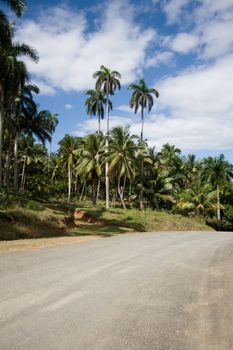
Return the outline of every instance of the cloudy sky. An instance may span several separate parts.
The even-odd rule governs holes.
[[[102,64],[120,72],[122,76],[122,88],[112,99],[114,107],[111,117],[111,126],[131,124],[132,133],[140,133],[140,116],[132,113],[128,106],[130,94],[126,87],[144,76],[150,87],[156,87],[160,94],[150,115],[146,115],[145,136],[150,144],[159,149],[163,144],[168,142],[181,148],[185,153],[192,152],[199,156],[214,155],[222,152],[233,162],[233,0],[113,0],[109,1],[73,0],[58,1],[54,0],[28,0],[28,9],[22,20],[18,21],[17,39],[36,47],[41,58],[38,64],[28,63],[33,80],[42,89],[38,102],[42,109],[49,109],[54,113],[59,113],[59,125],[54,136],[54,150],[58,140],[66,133],[72,133],[76,135],[84,135],[97,129],[97,121],[88,117],[85,110],[85,89],[94,88],[93,74]]]

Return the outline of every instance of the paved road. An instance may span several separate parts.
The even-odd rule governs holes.
[[[10,254],[0,257],[0,350],[106,350],[168,350],[233,350],[233,233],[173,233],[157,233],[135,234],[105,239],[82,244],[63,246]]]

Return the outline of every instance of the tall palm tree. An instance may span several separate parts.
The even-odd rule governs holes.
[[[138,148],[134,141],[136,136],[130,134],[129,127],[116,127],[111,130],[110,136],[109,159],[110,164],[109,167],[109,174],[115,174],[117,178],[117,191],[122,205],[125,209],[124,196],[124,192],[126,179],[132,180],[135,176],[135,172],[136,152]],[[121,181],[122,177],[124,179],[122,187],[121,185]]]
[[[61,164],[67,167],[68,179],[68,202],[70,202],[71,191],[72,179],[72,175],[74,163],[78,151],[79,145],[79,143],[77,138],[67,134],[63,137],[63,139],[59,141],[60,148],[59,153],[61,157]]]
[[[6,15],[3,10],[0,9],[0,42],[2,46],[8,45],[11,41],[11,25]],[[14,13],[19,17],[22,15],[25,9],[26,5],[26,1],[24,0],[1,0],[1,2],[2,2],[9,6]]]
[[[18,58],[22,56],[28,57],[34,61],[34,62],[38,62],[39,58],[37,52],[32,48],[26,44],[22,44],[10,42],[7,46],[3,47],[0,43],[0,191],[2,187],[2,143],[3,137],[4,115],[4,109],[6,101],[6,85],[10,82],[18,80],[18,84],[16,84],[16,88],[17,92],[22,84],[22,82],[28,80],[26,77],[22,78],[22,72],[26,73],[26,67],[23,62],[19,62]],[[13,37],[13,30],[11,36]]]
[[[32,118],[33,114],[36,110],[36,106],[33,100],[33,93],[39,94],[39,89],[36,85],[26,84],[25,79],[24,81],[25,76],[23,76],[23,80],[18,82],[18,92],[16,93],[13,108],[13,117],[15,121],[15,126],[14,149],[14,190],[17,194],[19,188],[18,183],[18,146],[20,134],[27,129],[28,125],[28,118]],[[21,62],[17,62],[20,64]]]
[[[140,106],[141,110],[141,139],[143,142],[144,116],[144,110],[148,108],[148,113],[150,112],[153,106],[154,102],[154,97],[158,98],[160,96],[159,95],[158,91],[154,88],[149,88],[146,83],[144,79],[140,79],[142,80],[139,80],[139,84],[132,84],[127,88],[134,91],[130,100],[130,108],[133,109],[136,114]]]
[[[148,108],[148,113],[150,112],[153,106],[154,102],[154,97],[158,98],[159,94],[157,90],[153,88],[149,88],[146,83],[144,79],[140,79],[142,80],[139,80],[139,84],[131,84],[127,89],[134,90],[132,96],[130,100],[130,108],[133,109],[136,114],[140,106],[141,110],[141,142],[143,142],[144,124],[144,110]],[[143,160],[141,163],[141,183],[140,204],[140,208],[142,211],[143,207]]]
[[[226,161],[224,155],[220,153],[219,157],[211,158],[213,157],[208,157],[208,158],[204,160],[203,179],[205,179],[211,183],[216,190],[217,210],[217,219],[219,230],[221,226],[221,209],[220,194],[223,189],[226,184],[230,183],[232,178],[233,178],[232,166]]]
[[[22,15],[26,8],[26,1],[24,0],[0,0],[4,3],[9,6],[14,13],[19,17]]]
[[[55,131],[56,127],[57,127],[58,123],[59,122],[57,116],[60,114],[54,113],[49,112],[51,111],[46,110],[45,113],[47,116],[48,129],[50,129],[51,140],[49,142],[49,161],[51,157],[52,141],[52,136]]]
[[[104,139],[102,134],[90,134],[82,140],[82,144],[81,148],[80,157],[76,170],[81,177],[86,179],[90,178],[92,185],[92,198],[93,204],[97,204],[98,190],[98,182],[101,176],[102,172],[103,159],[104,149]]]
[[[100,135],[100,126],[101,118],[103,121],[104,117],[104,108],[107,104],[107,100],[103,91],[102,91],[98,89],[96,90],[89,90],[86,92],[87,98],[85,104],[87,108],[87,112],[90,117],[95,116],[99,117],[98,118],[98,132]],[[112,104],[110,100],[109,103],[109,109],[112,110]]]
[[[109,119],[110,101],[109,99],[110,95],[114,95],[116,88],[120,90],[121,86],[120,81],[121,77],[120,73],[116,71],[112,71],[108,68],[102,65],[99,71],[95,72],[93,76],[96,80],[96,89],[99,90],[103,90],[106,96],[106,149],[106,153],[108,152],[109,144]],[[109,164],[108,157],[106,157],[105,170],[105,174],[106,196],[106,209],[109,209],[109,181],[108,172]]]

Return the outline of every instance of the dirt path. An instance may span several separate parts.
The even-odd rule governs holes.
[[[0,241],[0,254],[4,254],[17,251],[22,251],[26,250],[42,248],[46,247],[53,246],[68,244],[81,243],[98,239],[102,238],[98,236],[82,236],[80,237],[58,237],[52,238],[30,239],[17,240],[7,241]]]

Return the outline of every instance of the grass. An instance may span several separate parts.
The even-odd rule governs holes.
[[[104,203],[94,207],[89,203],[83,203],[77,208],[77,204],[68,205],[64,203],[48,203],[44,204],[32,201],[26,203],[24,207],[15,205],[10,207],[4,206],[0,207],[0,215],[0,231],[0,240],[9,240],[37,238],[61,237],[68,236],[72,237],[77,236],[97,236],[108,237],[118,234],[123,234],[128,232],[173,231],[204,231],[212,230],[197,218],[189,218],[178,215],[171,214],[164,211],[158,211],[146,210],[142,212],[136,209],[132,209],[124,210],[120,208],[113,208],[107,211],[104,208]],[[84,211],[93,218],[101,219],[103,223],[90,223],[83,220],[78,220],[74,222],[71,215],[75,208]]]
[[[181,215],[177,214],[172,214],[165,211],[161,211],[149,210],[142,211],[135,209],[124,210],[120,208],[115,208],[108,210],[108,211],[100,207],[98,208],[94,208],[90,205],[86,205],[86,206],[79,209],[84,210],[91,215],[100,219],[106,220],[110,224],[114,226],[118,226],[118,225],[132,229],[139,232],[164,231],[211,231],[212,229],[208,226],[199,218],[193,218],[185,217]]]

